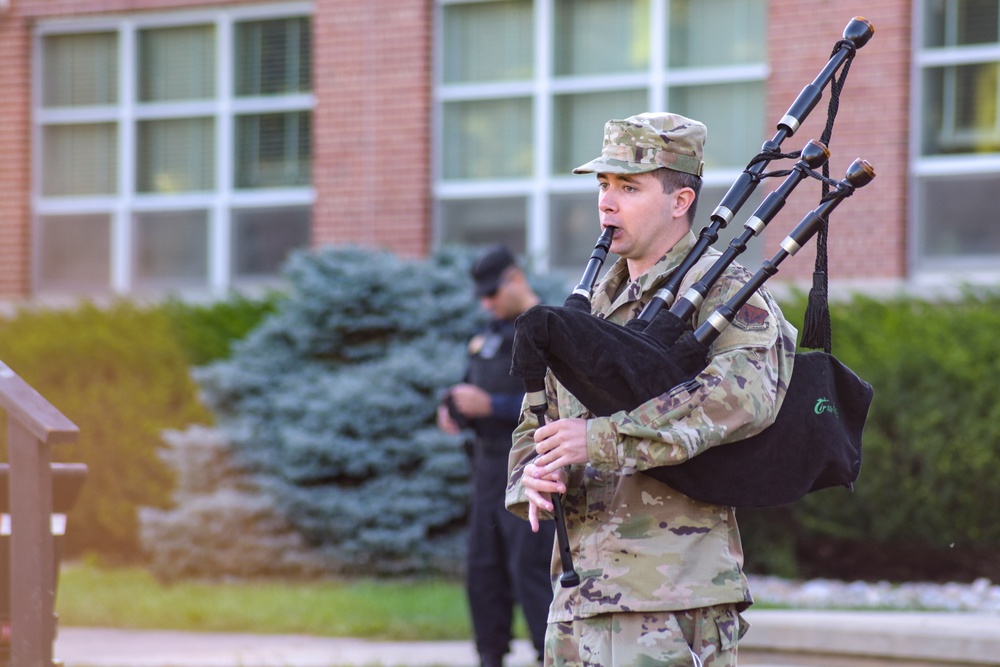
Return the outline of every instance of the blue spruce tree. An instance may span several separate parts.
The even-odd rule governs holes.
[[[373,574],[457,571],[463,564],[465,524],[468,496],[467,464],[460,441],[437,430],[434,414],[444,388],[460,379],[465,366],[465,344],[483,318],[471,293],[467,253],[449,250],[426,260],[406,260],[385,252],[355,247],[335,247],[293,256],[286,268],[291,290],[275,311],[235,347],[230,358],[194,371],[204,399],[232,443],[235,458],[311,546],[322,552],[335,572]]]

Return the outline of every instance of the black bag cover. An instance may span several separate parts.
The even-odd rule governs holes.
[[[606,416],[622,410],[630,410],[647,401],[692,378],[705,367],[708,347],[697,342],[685,324],[667,310],[657,314],[656,319],[641,330],[634,324],[647,324],[634,319],[624,326],[591,315],[589,302],[578,295],[572,295],[562,307],[541,305],[535,306],[516,318],[511,375],[525,379],[543,379],[548,369],[585,406],[595,415]]]
[[[873,388],[831,354],[820,351],[797,353],[791,380],[775,422],[759,434],[747,439],[714,447],[681,464],[650,469],[643,472],[698,501],[738,507],[768,507],[792,503],[808,493],[833,486],[852,488],[860,473],[862,434],[874,393]]]

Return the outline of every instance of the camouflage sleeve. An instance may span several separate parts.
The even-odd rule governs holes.
[[[590,463],[598,469],[607,470],[633,469],[638,470],[679,463],[715,445],[750,437],[772,423],[776,414],[777,376],[773,369],[778,360],[774,348],[733,349],[714,356],[706,369],[697,376],[698,387],[692,390],[681,387],[644,403],[634,410],[589,420],[587,434]]]
[[[508,482],[505,498],[505,504],[508,510],[521,518],[528,519],[528,503],[521,480],[524,468],[536,455],[533,437],[537,424],[536,417],[528,410],[527,401],[523,399],[519,422],[512,435],[512,446],[508,461]],[[546,392],[548,397],[549,417],[553,420],[557,418],[555,396],[551,383],[551,375],[546,380]],[[542,519],[551,518],[546,512],[540,512],[539,517]]]
[[[788,346],[794,347],[794,328],[789,342],[789,329],[777,306],[769,296],[755,293],[736,319],[713,344],[708,365],[696,378],[697,385],[676,387],[630,411],[589,420],[587,434],[590,463],[601,470],[640,470],[682,462],[713,446],[750,437],[773,423],[790,373],[792,355],[786,352]],[[706,302],[702,312],[708,314],[731,293],[734,285],[721,287]]]

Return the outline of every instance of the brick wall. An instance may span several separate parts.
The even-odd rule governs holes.
[[[771,72],[768,84],[769,139],[777,122],[804,86],[812,82],[823,68],[852,16],[864,16],[875,26],[874,36],[856,55],[848,75],[830,145],[830,176],[840,181],[850,163],[858,157],[868,160],[876,169],[877,179],[838,206],[831,217],[829,240],[830,279],[900,278],[906,275],[906,203],[909,107],[911,4],[903,0],[853,1],[795,0],[770,2],[767,44]],[[813,181],[800,185],[785,210],[774,222],[766,247],[774,249],[780,240],[818,202],[819,186]],[[799,150],[810,139],[819,138],[825,125],[830,88],[797,133],[782,144],[785,150]],[[781,278],[810,278],[814,266],[814,242],[780,267]]]
[[[27,230],[29,217],[28,200],[29,176],[29,41],[22,19],[13,10],[0,16],[0,91],[4,91],[0,99],[0,204],[0,298],[17,297],[28,293],[28,262],[29,248]]]
[[[404,255],[417,256],[427,253],[430,242],[430,146],[431,26],[430,3],[425,0],[319,0],[314,21],[316,111],[314,125],[314,181],[317,193],[313,225],[314,245],[351,242],[385,247]]]

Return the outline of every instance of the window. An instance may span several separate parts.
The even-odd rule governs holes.
[[[164,293],[178,290],[219,293],[250,281],[274,279],[289,252],[309,244],[312,201],[312,52],[309,7],[303,4],[241,8],[41,23],[36,30],[38,75],[36,82],[34,286],[37,293]]]
[[[911,209],[913,222],[911,259],[915,270],[926,274],[937,271],[976,270],[1000,266],[1000,234],[996,231],[993,195],[1000,180],[1000,0],[924,0],[916,5],[915,42],[918,46],[915,61],[915,87]]]
[[[536,269],[574,273],[582,270],[599,234],[595,178],[570,174],[572,169],[600,153],[604,122],[651,110],[670,110],[704,121],[709,129],[704,184],[695,231],[707,224],[711,211],[769,134],[765,114],[765,0],[438,0],[437,110],[435,191],[438,243],[479,244],[501,240],[527,255]],[[762,253],[752,245],[744,260],[753,263]],[[738,235],[742,225],[732,224],[727,234]],[[746,204],[748,216],[760,198]]]

